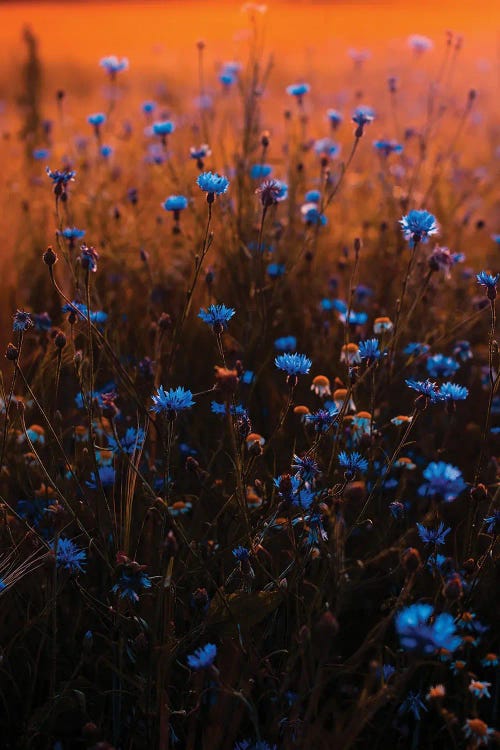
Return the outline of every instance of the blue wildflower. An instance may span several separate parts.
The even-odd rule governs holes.
[[[439,614],[431,621],[434,611],[433,605],[422,603],[416,603],[405,608],[396,615],[395,626],[400,639],[401,645],[405,650],[416,651],[426,654],[431,654],[440,649],[444,649],[452,653],[461,645],[461,639],[456,634],[456,628],[453,616],[447,612]]]
[[[56,170],[52,171],[47,165],[46,170],[47,174],[54,184],[55,188],[62,187],[66,185],[69,182],[74,180],[76,173],[76,171],[68,169],[61,170]]]
[[[380,152],[383,156],[387,157],[394,153],[401,153],[403,150],[403,146],[397,142],[393,140],[388,140],[382,139],[373,142],[373,144],[376,150]]]
[[[13,317],[13,331],[18,332],[24,332],[33,326],[34,322],[31,314],[23,310],[18,309]]]
[[[404,517],[406,513],[406,509],[404,504],[398,501],[394,501],[389,504],[389,510],[392,516],[396,520],[400,520]]]
[[[296,350],[297,344],[297,340],[295,336],[287,336],[278,338],[274,342],[274,346],[277,351],[284,352],[292,352]]]
[[[437,529],[431,529],[424,526],[420,523],[417,523],[417,529],[420,537],[424,544],[435,545],[440,545],[444,544],[446,540],[446,536],[450,533],[451,529],[450,527],[446,527],[441,521]]]
[[[286,372],[288,376],[296,376],[309,373],[310,369],[312,365],[312,361],[304,354],[292,353],[285,353],[277,356],[275,359],[275,364],[277,368]]]
[[[111,451],[116,452],[122,451],[127,454],[131,454],[142,449],[145,439],[145,431],[141,428],[129,427],[126,431],[125,435],[117,441],[114,436],[108,436],[108,446]]]
[[[99,113],[95,113],[88,116],[87,119],[88,123],[95,127],[97,131],[100,126],[106,122],[106,115],[100,111]]]
[[[325,226],[327,223],[327,217],[319,210],[318,205],[314,202],[310,202],[302,205],[301,208],[301,214],[303,219],[307,224],[314,225],[320,225]]]
[[[495,510],[492,515],[484,518],[484,523],[487,524],[486,531],[488,534],[492,534],[496,536],[500,533],[500,510]]]
[[[233,556],[240,562],[249,562],[250,553],[248,549],[242,546],[238,546],[232,550]]]
[[[158,414],[165,414],[170,418],[175,417],[179,411],[190,409],[194,404],[192,396],[192,392],[181,387],[167,391],[166,392],[161,384],[156,393],[152,396],[153,402],[152,411]]]
[[[103,488],[107,488],[111,487],[115,483],[116,473],[112,466],[103,466],[98,469],[98,482],[96,478],[95,472],[91,472],[91,479],[86,482],[87,486],[95,490],[98,486],[102,485]]]
[[[427,371],[430,376],[434,378],[439,378],[450,377],[454,375],[460,367],[459,363],[451,357],[448,357],[442,354],[437,354],[428,358],[426,364]]]
[[[323,408],[313,413],[309,413],[304,416],[304,420],[307,424],[311,424],[314,428],[316,432],[324,433],[327,432],[336,421],[338,414],[338,410],[335,408]],[[326,402],[324,407],[328,407],[328,402]]]
[[[418,242],[427,242],[429,237],[438,233],[439,229],[436,219],[431,213],[425,210],[419,210],[413,209],[399,221],[402,227],[404,237],[409,241],[409,245],[412,249]]]
[[[139,565],[129,565],[121,570],[118,580],[112,588],[112,592],[116,594],[123,599],[127,599],[133,603],[137,603],[141,592],[150,588],[152,584],[149,577]]]
[[[112,78],[114,78],[118,72],[128,69],[129,65],[128,59],[124,57],[120,60],[117,56],[111,55],[102,58],[99,63],[101,67],[102,67],[109,73]]]
[[[317,463],[312,456],[306,455],[304,457],[300,457],[294,454],[292,464],[292,468],[300,477],[305,482],[312,482],[320,473],[320,471]]]
[[[363,472],[367,470],[368,466],[368,461],[364,458],[356,451],[349,453],[345,451],[341,451],[338,456],[339,463],[345,470],[345,478],[349,480],[353,479],[357,471]]]
[[[428,344],[417,342],[410,342],[403,350],[404,354],[414,357],[418,357],[427,353],[430,348]]]
[[[68,227],[63,229],[61,233],[64,238],[74,243],[75,240],[82,239],[85,235],[85,230],[79,229],[75,227]]]
[[[97,272],[97,260],[99,259],[99,255],[94,247],[82,244],[79,259],[83,269],[90,272]]]
[[[74,301],[71,304],[67,303],[62,308],[62,312],[71,313],[76,313],[81,320],[86,320],[89,316],[87,305]],[[105,323],[108,317],[107,313],[100,311],[90,311],[90,322],[97,324],[101,324]]]
[[[416,721],[420,721],[421,717],[420,713],[423,709],[427,713],[428,709],[421,699],[421,694],[416,692],[410,691],[398,709],[398,714],[403,715],[408,713],[412,713]]]
[[[315,496],[308,483],[303,481],[298,475],[294,476],[287,474],[283,474],[272,481],[277,488],[279,495],[283,501],[307,510],[311,505]]]
[[[279,263],[269,263],[266,269],[266,272],[271,279],[276,279],[282,277],[285,273],[286,268],[285,264]]]
[[[423,496],[432,495],[437,495],[443,498],[447,502],[454,500],[462,491],[466,489],[466,485],[463,479],[460,469],[444,462],[431,462],[422,474],[427,481],[418,490],[419,494]]]
[[[157,121],[153,123],[152,128],[153,133],[156,135],[162,136],[162,138],[174,132],[175,130],[175,125],[172,121],[167,120],[163,121]]]
[[[473,357],[471,346],[469,341],[462,340],[455,343],[453,350],[453,354],[459,359],[463,362],[465,362]]]
[[[408,387],[415,391],[421,396],[431,403],[436,403],[441,400],[442,400],[439,391],[437,384],[434,382],[429,380],[423,381],[417,381],[410,379],[405,380],[405,382]]]
[[[340,154],[340,148],[339,144],[335,142],[331,139],[326,137],[321,139],[316,140],[313,147],[316,154],[320,156],[326,156],[332,158]]]
[[[308,535],[305,543],[309,546],[315,546],[319,545],[321,541],[328,541],[328,536],[326,530],[324,529],[322,517],[320,514],[315,513],[310,516],[308,520]]]
[[[197,316],[203,320],[203,321],[211,326],[215,333],[220,333],[227,328],[228,321],[235,315],[235,309],[227,307],[223,304],[217,305],[210,305],[206,310],[202,308]]]
[[[331,108],[327,110],[327,117],[332,126],[333,130],[337,128],[343,120],[342,114],[336,109]]]
[[[226,192],[230,184],[228,178],[211,172],[204,172],[198,176],[196,182],[200,189],[209,195],[220,195]]]
[[[59,537],[56,552],[56,561],[57,567],[63,568],[72,574],[76,574],[81,572],[85,572],[86,556],[86,551],[78,548],[72,540]],[[51,545],[55,549],[55,543]]]
[[[113,153],[113,149],[110,145],[103,144],[100,149],[100,153],[102,157],[106,159],[110,157]]]
[[[142,103],[141,108],[144,114],[151,114],[156,108],[156,103],[153,101],[147,100]]]
[[[250,175],[252,179],[262,179],[268,177],[272,172],[272,166],[268,164],[253,164],[250,169]]]
[[[177,214],[188,206],[188,200],[185,196],[181,195],[170,195],[162,204],[163,208],[168,211],[171,211]]]
[[[372,364],[380,358],[381,354],[379,347],[379,339],[374,338],[363,341],[360,341],[358,345],[359,347],[359,355],[362,361],[365,360],[368,364]]]
[[[34,149],[32,152],[32,157],[36,160],[44,160],[48,158],[50,154],[49,150],[45,148],[37,148],[39,149]]]
[[[488,299],[493,300],[497,297],[497,285],[500,278],[500,274],[496,274],[494,276],[483,270],[478,274],[476,276],[477,282],[486,288],[487,292]]]
[[[217,654],[217,646],[209,643],[204,646],[196,649],[194,653],[187,656],[187,663],[191,669],[198,670],[206,669],[212,666]]]
[[[52,320],[47,311],[39,314],[33,314],[33,318],[35,330],[40,331],[49,331],[52,326]]]
[[[321,200],[321,195],[320,191],[316,190],[311,190],[306,193],[305,198],[305,202],[308,203],[312,203],[319,204]]]
[[[310,85],[306,83],[298,83],[287,86],[286,91],[289,95],[296,97],[300,102],[303,96],[310,91]]]
[[[464,400],[468,397],[469,392],[467,388],[458,384],[450,382],[446,382],[441,385],[440,390],[440,395],[443,401],[447,402],[451,401],[455,401]]]

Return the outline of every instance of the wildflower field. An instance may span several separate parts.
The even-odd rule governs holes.
[[[0,10],[2,296],[0,434],[0,750],[225,750],[472,749],[498,745],[499,686],[500,358],[497,336],[497,287],[500,282],[499,134],[493,5],[443,4],[447,11],[357,3],[174,3],[161,5],[24,3]]]

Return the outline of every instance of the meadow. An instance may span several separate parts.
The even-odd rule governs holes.
[[[496,299],[500,279],[499,132],[492,16],[487,3],[395,8],[392,4],[175,3],[160,5],[23,3],[2,9],[0,36],[2,249],[0,439],[0,745],[2,749],[231,750],[479,748],[498,745],[499,682],[498,633],[500,372]]]

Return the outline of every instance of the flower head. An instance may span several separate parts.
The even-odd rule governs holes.
[[[300,101],[304,95],[310,91],[310,85],[306,83],[298,83],[287,86],[286,91],[289,95],[296,97]]]
[[[442,354],[437,354],[428,358],[426,364],[426,368],[429,375],[434,378],[438,378],[451,377],[457,372],[460,367],[459,363],[451,357],[448,357]]]
[[[374,338],[359,342],[359,350],[358,348],[360,359],[365,361],[369,364],[373,363],[380,358],[381,354],[379,347],[379,339]]]
[[[471,680],[468,690],[476,697],[479,698],[487,697],[485,698],[492,698],[487,688],[491,687],[491,683],[482,681],[475,680]]]
[[[88,116],[87,119],[88,123],[93,126],[97,129],[106,122],[106,114],[102,112],[97,112],[99,113],[94,113]]]
[[[212,666],[217,654],[217,648],[215,644],[208,644],[195,650],[193,654],[188,655],[187,662],[191,669],[198,670],[206,669]]]
[[[439,229],[435,217],[429,212],[425,210],[419,210],[413,209],[399,221],[402,227],[404,237],[409,241],[409,245],[412,249],[418,242],[427,242],[429,237],[438,233]]]
[[[152,584],[148,575],[144,572],[143,567],[135,564],[125,566],[121,571],[117,581],[112,589],[113,593],[117,594],[120,598],[128,600],[133,603],[137,603],[141,592],[150,588]]]
[[[439,392],[442,400],[446,402],[464,400],[468,397],[469,392],[467,388],[458,384],[450,382],[446,382],[441,385]]]
[[[312,362],[306,355],[297,353],[285,353],[277,356],[275,359],[275,364],[277,368],[286,372],[288,376],[294,376],[303,375],[309,373],[312,363]]]
[[[153,133],[160,136],[164,137],[174,132],[175,130],[175,124],[171,121],[165,120],[163,121],[157,121],[153,123],[152,128]]]
[[[226,192],[229,186],[229,181],[227,177],[210,172],[204,172],[198,176],[196,182],[201,190],[209,194],[220,195]]]
[[[431,380],[421,381],[417,381],[410,379],[405,380],[405,382],[408,387],[415,391],[421,396],[431,403],[436,403],[442,400],[437,384]]]
[[[101,58],[99,65],[104,68],[108,72],[112,78],[116,76],[117,73],[127,69],[129,67],[129,63],[128,59],[124,57],[120,60],[117,56],[113,55]]]
[[[448,613],[442,613],[433,617],[434,609],[432,605],[423,603],[416,603],[405,608],[396,615],[395,626],[400,639],[401,645],[405,650],[416,651],[425,654],[432,654],[441,648],[451,652],[455,651],[461,643],[460,637],[455,634],[456,627],[453,616]]]
[[[216,333],[220,333],[227,328],[228,321],[235,315],[235,309],[227,307],[223,304],[218,305],[211,305],[206,309],[201,308],[198,315],[205,323],[209,324]]]
[[[63,568],[73,574],[84,572],[86,560],[86,551],[78,548],[72,540],[63,538],[59,538],[57,543],[56,556],[56,563],[58,568]]]
[[[486,525],[486,533],[496,535],[500,534],[500,510],[494,510],[492,515],[484,518],[484,522]]]
[[[185,196],[181,195],[171,195],[166,199],[162,205],[165,210],[170,211],[177,213],[187,208],[188,204],[188,200]]]
[[[13,330],[19,332],[24,332],[30,328],[34,325],[34,321],[31,314],[23,310],[18,309],[14,315]]]
[[[455,499],[462,491],[466,489],[466,485],[463,479],[460,469],[442,461],[438,462],[431,462],[422,474],[427,481],[419,488],[419,494],[423,496],[439,496],[443,498],[445,502],[449,502]]]
[[[181,387],[167,391],[166,392],[161,384],[153,396],[153,405],[150,410],[159,414],[165,414],[170,418],[176,416],[179,411],[190,409],[194,404],[192,396],[192,392]]]
[[[477,282],[486,288],[488,298],[491,300],[495,299],[497,295],[497,285],[500,279],[500,274],[495,274],[494,276],[483,270],[478,274],[476,276]]]
[[[97,272],[97,260],[99,259],[99,255],[94,247],[83,244],[81,246],[81,252],[79,257],[81,265],[86,271],[93,272]]]
[[[417,527],[419,535],[424,544],[441,545],[445,543],[446,537],[452,529],[449,527],[445,527],[444,523],[441,521],[437,529],[431,529],[424,526],[421,523],[417,523]]]

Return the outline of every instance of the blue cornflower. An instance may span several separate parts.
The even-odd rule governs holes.
[[[96,131],[100,126],[106,122],[106,114],[101,112],[100,112],[89,115],[87,118],[88,123],[95,127]]]
[[[398,501],[394,501],[389,504],[389,510],[392,516],[396,520],[400,520],[404,517],[406,513],[406,509],[404,504]]]
[[[155,135],[159,135],[163,137],[170,134],[175,131],[175,125],[172,121],[167,120],[163,121],[158,121],[154,122],[152,126],[152,130]]]
[[[437,529],[431,529],[424,526],[420,523],[417,523],[417,528],[419,536],[424,544],[436,545],[441,545],[445,544],[446,536],[450,533],[451,529],[450,527],[446,527],[441,521]]]
[[[473,357],[470,342],[465,340],[455,342],[453,350],[453,354],[457,357],[463,362],[465,362]]]
[[[190,158],[194,159],[198,162],[198,166],[203,169],[202,160],[211,155],[211,150],[208,144],[203,144],[197,147],[196,146],[190,147]]]
[[[310,85],[306,83],[298,83],[287,86],[286,91],[288,94],[295,97],[300,101],[304,95],[310,91]]]
[[[420,721],[421,717],[420,713],[423,709],[427,713],[428,709],[421,698],[421,693],[410,691],[398,709],[398,714],[403,715],[411,712],[416,720]]]
[[[438,378],[451,377],[456,373],[460,366],[458,362],[451,357],[448,357],[442,354],[437,354],[428,358],[426,364],[427,371],[430,376],[434,378]]]
[[[94,247],[83,244],[81,246],[81,252],[79,258],[82,268],[87,271],[92,272],[97,272],[97,260],[99,259],[99,255]]]
[[[288,376],[296,376],[309,373],[310,369],[312,365],[312,361],[304,354],[292,353],[285,353],[277,356],[275,359],[275,364],[277,368],[286,372]]]
[[[266,269],[266,272],[271,279],[276,279],[282,277],[285,273],[286,268],[285,264],[279,263],[269,263]]]
[[[467,388],[458,384],[450,382],[446,382],[441,385],[440,390],[440,395],[443,401],[447,402],[452,401],[465,400],[468,396],[469,392]]]
[[[477,282],[481,285],[485,287],[487,291],[487,295],[490,300],[494,300],[497,295],[497,285],[500,278],[500,274],[496,274],[494,276],[483,270],[478,274],[476,276]]]
[[[357,107],[356,108],[352,116],[352,121],[358,126],[355,132],[355,137],[360,138],[363,134],[365,126],[369,124],[374,120],[375,116],[375,112],[371,107],[362,105]]]
[[[331,158],[339,155],[340,151],[340,145],[327,137],[316,140],[313,147],[316,154],[320,156],[327,156]]]
[[[495,510],[491,516],[484,518],[484,523],[487,524],[486,531],[488,534],[492,534],[496,536],[500,533],[500,510]]]
[[[319,210],[318,205],[314,202],[310,202],[302,205],[301,208],[301,214],[304,221],[308,224],[325,226],[328,221],[326,216]]]
[[[121,451],[127,454],[132,454],[137,451],[140,451],[143,446],[145,439],[145,431],[141,428],[129,427],[126,431],[125,435],[117,441],[114,436],[108,436],[108,446],[111,451],[115,452],[119,452]]]
[[[429,237],[438,233],[439,229],[436,219],[431,213],[425,210],[419,210],[413,209],[399,221],[402,227],[404,237],[409,241],[409,245],[412,249],[418,242],[427,242]]]
[[[63,229],[61,233],[63,237],[73,243],[75,240],[82,239],[85,235],[85,230],[79,229],[75,227],[68,227]]]
[[[144,101],[141,106],[141,108],[144,114],[151,114],[156,108],[156,103],[153,101],[147,100],[149,101]]]
[[[114,78],[118,72],[128,69],[129,65],[128,59],[124,57],[120,60],[116,55],[112,55],[101,58],[99,65],[109,73],[112,78]]]
[[[92,489],[96,490],[100,484],[104,488],[108,488],[114,485],[116,477],[115,469],[111,466],[103,466],[98,469],[98,476],[99,482],[96,478],[95,472],[91,472],[91,478],[85,484]]]
[[[219,75],[219,80],[225,87],[229,87],[236,82],[237,78],[230,70],[223,69]]]
[[[213,400],[211,403],[211,412],[219,416],[225,416],[228,412],[234,416],[239,416],[239,417],[247,415],[247,411],[241,404],[229,405],[225,403],[220,403]]]
[[[297,340],[295,336],[287,336],[278,338],[274,342],[274,346],[277,351],[284,352],[292,352],[296,350],[297,344]]]
[[[196,182],[200,189],[208,194],[208,196],[215,195],[220,195],[226,192],[230,184],[228,178],[209,171],[200,174],[197,179]]]
[[[338,456],[339,463],[345,470],[344,474],[345,478],[349,480],[353,479],[357,471],[363,472],[367,470],[368,466],[368,461],[364,458],[356,451],[349,453],[345,451],[341,451]]]
[[[24,332],[33,326],[34,322],[31,314],[23,310],[17,310],[13,318],[13,331],[18,332]]]
[[[102,157],[106,159],[112,155],[113,153],[113,149],[110,145],[103,144],[100,149],[100,153]]]
[[[50,154],[49,150],[45,148],[37,148],[39,149],[34,149],[32,152],[32,157],[36,160],[44,160],[48,158]]]
[[[305,198],[305,202],[308,203],[312,203],[319,204],[321,200],[321,195],[320,191],[316,190],[311,190],[306,193]]]
[[[327,117],[331,124],[334,129],[338,127],[343,120],[342,114],[338,111],[332,108],[327,110]]]
[[[240,562],[249,562],[250,553],[248,549],[242,546],[238,546],[232,550],[233,556]]]
[[[263,179],[269,176],[272,172],[272,166],[268,164],[253,164],[250,169],[250,177],[253,179]]]
[[[134,567],[128,566],[121,571],[117,581],[112,588],[112,592],[119,595],[120,598],[129,600],[134,603],[138,602],[140,593],[144,590],[151,588],[151,581],[149,577],[141,568],[143,566],[138,566]]]
[[[62,312],[72,313],[76,313],[81,320],[87,320],[89,315],[87,306],[74,300],[71,304],[67,303],[62,307]],[[90,311],[90,320],[92,323],[101,324],[105,323],[108,317],[107,313],[100,311]]]
[[[46,311],[42,313],[33,315],[35,330],[42,331],[49,331],[52,326],[52,319]]]
[[[7,587],[7,585],[4,580],[0,578],[0,593],[4,591]]]
[[[319,545],[321,541],[328,541],[328,536],[323,524],[323,520],[321,514],[314,513],[308,518],[308,535],[305,543],[309,546],[315,546]]]
[[[417,381],[410,379],[406,379],[405,382],[408,387],[417,392],[419,396],[423,396],[431,403],[436,403],[441,400],[441,398],[437,384],[431,380],[421,381]]]
[[[431,618],[434,613],[434,608],[431,604],[416,603],[400,611],[396,616],[395,625],[402,647],[407,650],[420,652],[424,654],[431,654],[441,648],[451,652],[455,651],[461,644],[461,639],[456,634],[456,628],[453,616],[448,613],[437,614],[431,623]]]
[[[403,146],[397,142],[393,140],[388,140],[383,139],[374,141],[373,145],[377,151],[378,151],[386,157],[387,157],[393,153],[401,153],[403,150]]]
[[[447,502],[454,500],[462,491],[466,489],[466,485],[462,477],[460,469],[444,462],[431,462],[422,474],[427,481],[418,490],[419,494],[423,496],[434,495],[439,495]]]
[[[227,307],[223,304],[217,305],[210,305],[206,310],[202,308],[197,316],[203,320],[203,321],[211,326],[215,333],[220,333],[227,328],[228,321],[235,315],[235,309]]]
[[[72,540],[63,538],[59,538],[56,551],[56,561],[57,567],[63,568],[73,574],[85,572],[86,556],[86,551],[78,548]],[[56,544],[51,544],[54,549]]]
[[[212,666],[217,654],[217,645],[208,643],[204,646],[196,649],[194,653],[187,656],[187,663],[191,669],[198,670],[206,669]]]
[[[363,341],[360,341],[358,345],[360,350],[358,350],[361,360],[366,360],[369,365],[379,359],[381,355],[379,348],[379,339],[374,338]]]
[[[185,196],[181,195],[170,195],[162,204],[163,208],[168,211],[171,211],[177,214],[188,206],[188,200]]]
[[[68,169],[61,170],[52,170],[47,165],[46,170],[47,174],[54,184],[55,189],[59,188],[63,188],[69,181],[74,181],[76,171]]]
[[[368,314],[363,311],[358,311],[350,310],[348,317],[348,323],[355,326],[359,325],[363,325],[367,322],[368,318]],[[347,323],[347,314],[341,313],[340,312],[339,319],[342,323]]]
[[[316,432],[324,433],[327,432],[336,421],[338,414],[338,410],[335,408],[331,409],[327,408],[323,408],[313,413],[309,413],[304,416],[304,421],[308,424],[313,425]],[[327,406],[328,402],[324,404]]]
[[[396,669],[393,665],[389,664],[385,664],[381,667],[377,668],[377,676],[382,677],[384,682],[388,682],[392,675],[396,673]]]
[[[165,414],[170,418],[175,417],[179,411],[190,409],[194,404],[192,396],[192,392],[181,387],[167,391],[166,392],[161,384],[156,393],[152,395],[153,402],[152,411],[158,414]]]
[[[304,482],[312,482],[320,473],[320,471],[317,463],[312,457],[307,455],[303,457],[300,457],[294,454],[292,465],[292,470],[296,472]]]
[[[304,482],[298,475],[294,476],[288,474],[284,474],[273,479],[273,484],[277,489],[280,497],[283,501],[306,509],[312,504],[315,495],[310,489],[308,483]]]
[[[409,356],[418,357],[425,354],[429,351],[430,347],[429,345],[424,343],[418,342],[411,342],[403,349],[403,353]]]

